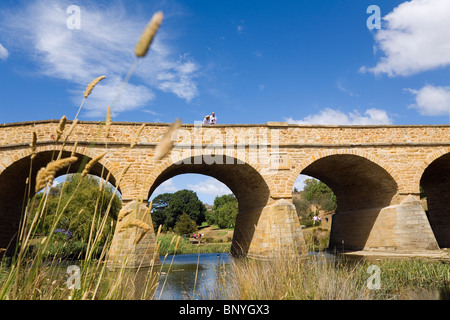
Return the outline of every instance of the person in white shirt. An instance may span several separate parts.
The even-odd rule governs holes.
[[[217,117],[215,116],[215,112],[212,112],[212,114],[210,118],[210,124],[213,125],[217,124]]]
[[[202,125],[209,125],[210,123],[210,117],[208,114],[204,119],[202,123]]]

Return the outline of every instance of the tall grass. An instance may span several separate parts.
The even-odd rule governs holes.
[[[234,260],[229,267],[223,269],[214,289],[204,299],[254,300],[353,300],[438,299],[444,295],[448,298],[450,286],[450,269],[449,262],[434,262],[413,259],[409,260],[359,260],[331,257],[320,254],[307,257],[295,256],[284,256],[268,261],[259,261],[246,259]],[[380,289],[367,286],[371,276],[367,268],[373,264],[377,265],[380,269]]]
[[[127,258],[124,263],[111,270],[107,270],[107,256],[113,235],[107,233],[105,242],[100,246],[100,239],[104,238],[105,227],[113,199],[117,192],[117,188],[129,167],[125,167],[116,182],[116,186],[103,217],[99,217],[97,211],[93,213],[90,233],[86,246],[76,257],[80,261],[72,261],[64,258],[62,252],[68,253],[67,247],[55,238],[55,231],[66,209],[77,192],[83,178],[85,178],[89,171],[106,153],[97,156],[84,166],[80,182],[67,202],[58,204],[49,233],[35,242],[37,227],[45,217],[50,187],[56,173],[65,168],[70,172],[70,165],[78,160],[75,154],[77,142],[70,158],[61,158],[66,143],[78,124],[78,117],[85,101],[95,87],[106,76],[102,76],[93,80],[87,87],[72,125],[65,137],[57,158],[54,150],[50,163],[38,172],[36,177],[31,177],[33,161],[36,155],[37,133],[33,132],[30,145],[31,153],[31,164],[25,192],[21,223],[13,257],[3,257],[0,262],[0,299],[24,300],[25,299],[107,299],[152,298],[158,281],[158,269],[154,266],[132,270],[126,267]],[[116,102],[135,69],[139,59],[144,57],[162,21],[163,15],[159,11],[152,19],[143,33],[137,44],[135,61],[124,79],[112,105]],[[75,288],[68,282],[66,271],[69,264],[78,265],[80,272],[79,288]],[[67,118],[63,116],[56,130],[55,147],[63,136]],[[36,179],[36,193],[44,187],[43,196],[39,199],[31,196],[32,192],[30,188],[32,179]],[[158,159],[164,158],[171,148],[171,144],[165,142],[158,146],[163,152],[158,154]],[[111,110],[108,106],[105,133],[108,138],[111,123]],[[142,126],[129,147],[134,147],[144,126]],[[145,281],[144,291],[138,291],[136,283]],[[142,221],[134,220],[130,227],[142,227]],[[28,220],[29,213],[33,211],[34,215]],[[95,202],[103,201],[99,196]],[[104,130],[99,125],[99,133]]]

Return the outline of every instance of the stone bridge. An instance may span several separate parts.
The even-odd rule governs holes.
[[[118,187],[125,206],[135,201],[146,203],[157,186],[174,176],[186,173],[198,173],[213,177],[227,185],[238,199],[239,207],[232,247],[233,254],[263,258],[289,250],[302,251],[305,247],[301,229],[292,202],[293,184],[301,173],[325,182],[336,194],[339,209],[333,217],[329,249],[346,250],[371,250],[383,252],[433,252],[450,246],[450,126],[409,125],[405,126],[310,126],[273,122],[261,125],[230,125],[204,126],[192,124],[184,124],[173,134],[174,148],[163,160],[153,160],[156,147],[170,124],[114,122],[106,135],[103,122],[78,122],[70,136],[66,137],[70,120],[59,142],[55,140],[59,120],[0,124],[0,248],[7,248],[18,231],[25,196],[27,177],[32,176],[31,182],[33,192],[37,170],[46,165],[62,147],[65,140],[63,157],[69,156],[77,143],[75,154],[79,157],[78,162],[70,167],[72,173],[80,171],[87,161],[103,153],[108,152],[90,172],[95,175],[105,177],[109,175],[109,181]],[[135,235],[121,234],[116,229],[111,254],[117,260],[126,252],[132,252],[138,261],[154,249],[154,233],[149,232],[136,248],[131,240]],[[419,201],[420,186],[427,194],[428,212],[424,211]],[[33,132],[37,134],[36,155],[32,162],[30,143]],[[123,176],[122,170],[131,165]]]

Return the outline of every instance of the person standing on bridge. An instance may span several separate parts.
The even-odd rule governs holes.
[[[204,119],[202,123],[202,125],[209,125],[210,123],[210,115],[207,115]]]
[[[215,116],[215,112],[212,112],[212,114],[210,118],[210,124],[213,125],[217,124],[217,117]]]

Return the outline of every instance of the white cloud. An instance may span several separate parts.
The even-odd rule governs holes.
[[[172,178],[164,182],[156,188],[153,194],[154,195],[165,193],[173,193],[178,191],[181,189],[178,189],[175,185]]]
[[[416,109],[421,115],[430,116],[437,116],[448,115],[450,112],[450,87],[439,87],[428,85],[419,90],[409,89],[404,89],[407,91],[415,95],[416,103],[409,107]]]
[[[385,55],[380,60],[376,66],[372,68],[363,67],[359,70],[363,72],[367,71],[377,74],[386,74],[389,76],[405,76],[450,65],[450,1],[446,0],[414,0],[404,2],[383,18],[384,22],[381,29],[375,35],[375,39],[377,46]]]
[[[120,77],[115,76],[111,79],[105,79],[96,86],[89,97],[85,102],[84,106],[85,112],[85,116],[90,117],[103,117],[106,111],[106,106],[111,103],[111,101],[115,100],[117,93],[120,89],[122,83]],[[146,105],[147,102],[154,99],[154,93],[147,87],[143,85],[137,85],[127,84],[121,93],[119,99],[111,108],[112,118],[123,112],[138,109]],[[74,92],[74,100],[79,102],[80,98]]]
[[[9,56],[9,52],[0,42],[0,60],[6,60]]]
[[[327,109],[322,110],[317,114],[313,115],[309,115],[301,120],[295,120],[291,117],[285,119],[288,123],[293,124],[306,124],[329,125],[369,125],[392,124],[392,120],[384,110],[372,108],[365,111],[363,116],[356,110],[347,114],[341,111],[329,108],[325,108]]]
[[[207,178],[207,179],[196,184],[192,185],[193,184],[188,184],[187,187],[188,189],[192,190],[197,193],[201,194],[217,196],[223,196],[221,195],[231,194],[232,192],[226,185],[217,180],[213,178]]]
[[[309,179],[313,179],[312,177],[304,175],[299,175],[294,184],[293,188],[295,188],[299,191],[302,191],[304,189],[305,185],[305,180]]]
[[[72,90],[74,102],[80,103],[82,96],[82,92],[91,81],[101,75],[107,76],[93,92],[86,104],[87,116],[94,117],[106,113],[106,106],[110,105],[122,78],[126,74],[134,59],[134,48],[139,37],[147,22],[134,16],[127,15],[124,8],[116,4],[107,8],[95,5],[81,6],[81,30],[68,30],[66,23],[67,16],[66,8],[72,3],[65,1],[48,0],[46,1],[34,1],[21,11],[13,12],[5,12],[1,14],[0,27],[6,30],[29,55],[36,62],[37,72],[47,76],[70,81],[78,91]],[[146,58],[141,60],[130,83],[126,85],[122,98],[113,112],[118,113],[144,107],[156,96],[151,88],[174,94],[180,98],[189,101],[199,95],[195,78],[200,68],[194,60],[183,55],[177,57],[176,49],[165,44],[169,33],[162,28],[158,33]],[[136,80],[143,84],[136,85]]]

